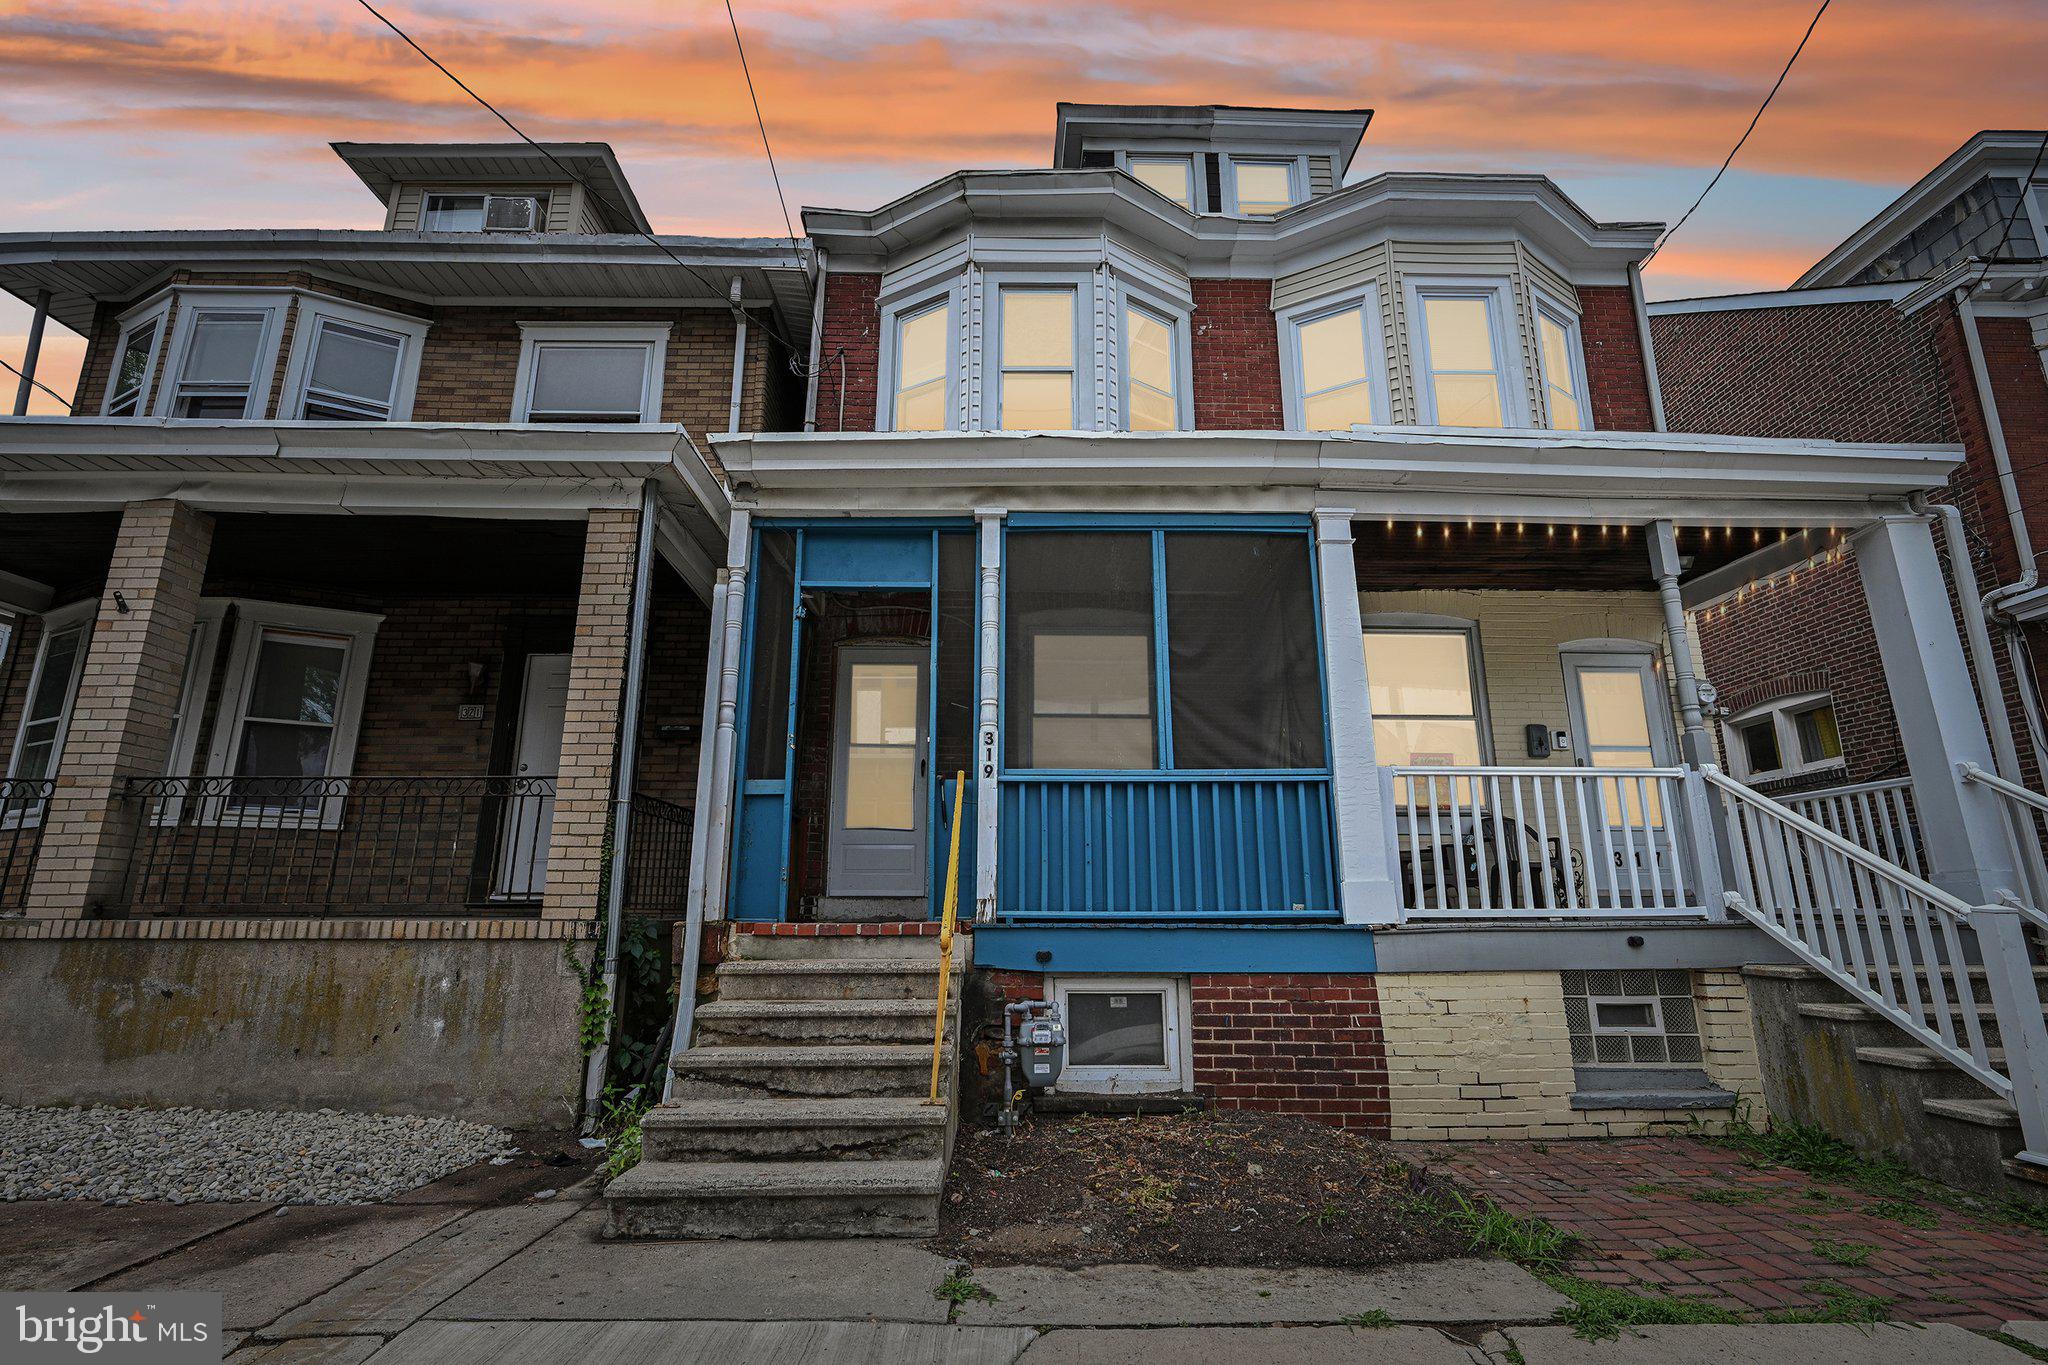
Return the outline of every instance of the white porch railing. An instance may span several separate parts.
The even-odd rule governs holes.
[[[2015,866],[2024,884],[2016,889],[2034,925],[2048,931],[2048,855],[2044,855],[2042,834],[2044,817],[2048,817],[2048,797],[1995,775],[1972,763],[1961,763],[1957,771],[1965,781],[1984,786],[1997,796],[2007,837],[2015,858]]]
[[[1973,907],[1892,862],[1709,767],[1702,771],[1725,816],[1730,906],[1851,995],[2014,1105],[2020,1116],[2030,1160],[2048,1156],[2048,1038],[2020,911],[2009,907]],[[1986,1018],[1995,1019],[2002,1047],[1987,1040]]]
[[[1886,780],[1797,793],[1782,798],[1778,804],[1923,879],[1925,874],[1917,830],[1910,777]]]
[[[1706,809],[1697,774],[1682,768],[1446,767],[1400,766],[1387,768],[1406,918],[1592,917],[1719,914],[1714,874],[1702,879],[1695,852],[1703,846],[1697,817]]]

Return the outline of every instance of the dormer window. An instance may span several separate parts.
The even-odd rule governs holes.
[[[1232,212],[1244,216],[1272,216],[1302,202],[1306,197],[1306,175],[1298,159],[1236,156],[1227,157],[1229,172],[1227,180]]]
[[[421,214],[421,230],[431,232],[478,232],[483,231],[486,195],[478,194],[429,194],[425,196]]]
[[[1191,211],[1199,211],[1196,196],[1196,181],[1193,156],[1189,155],[1130,154],[1127,159],[1127,167],[1131,175],[1154,190]]]
[[[998,428],[1008,430],[1066,430],[1076,428],[1076,289],[1069,287],[1006,285],[999,290],[999,361]]]
[[[670,325],[554,324],[521,324],[522,346],[512,419],[517,422],[580,424],[627,424],[659,422],[663,371]]]

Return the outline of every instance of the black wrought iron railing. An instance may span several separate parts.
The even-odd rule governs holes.
[[[530,912],[538,907],[545,883],[555,790],[553,777],[483,776],[171,777],[129,780],[123,798],[138,805],[140,822],[126,881],[126,904],[136,914],[415,915]]]
[[[630,915],[677,916],[684,914],[694,816],[694,808],[638,793],[631,802],[631,837],[629,841],[625,909]]]
[[[56,784],[49,778],[0,778],[0,914],[21,910],[26,903],[49,802]]]

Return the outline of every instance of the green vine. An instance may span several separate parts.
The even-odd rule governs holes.
[[[563,953],[565,963],[581,982],[579,1009],[579,1043],[582,1056],[587,1059],[606,1042],[609,1031],[609,998],[603,982],[601,948],[594,947],[590,962],[586,964],[579,959],[573,941],[565,942]]]

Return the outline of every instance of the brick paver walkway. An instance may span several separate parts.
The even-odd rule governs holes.
[[[1785,1168],[1754,1169],[1738,1149],[1689,1138],[1430,1144],[1423,1161],[1458,1177],[1516,1214],[1535,1215],[1579,1235],[1584,1252],[1571,1271],[1591,1281],[1671,1294],[1708,1297],[1739,1311],[1762,1313],[1819,1304],[1818,1284],[1890,1300],[1889,1318],[1993,1329],[2012,1319],[2048,1319],[2048,1235],[1997,1218],[1976,1216],[1924,1200],[1899,1201]]]

